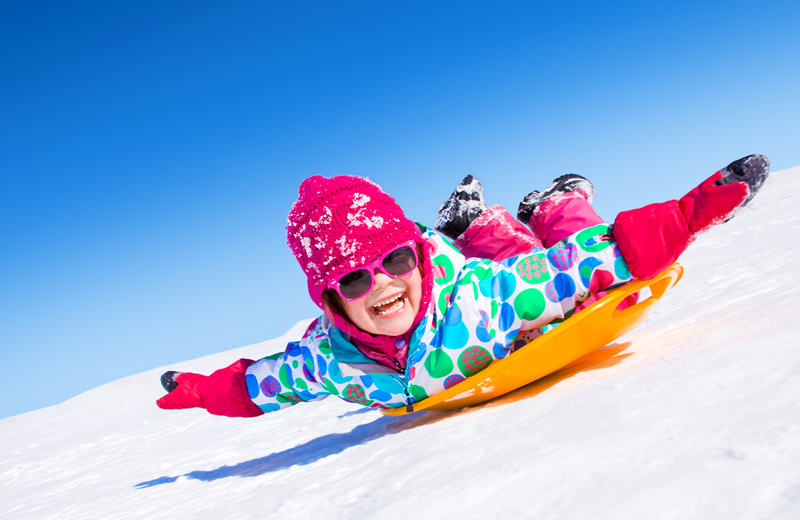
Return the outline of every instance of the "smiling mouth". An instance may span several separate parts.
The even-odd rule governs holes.
[[[372,306],[371,309],[376,316],[384,316],[398,312],[404,308],[405,304],[405,300],[406,292],[400,293],[390,298],[388,298]]]

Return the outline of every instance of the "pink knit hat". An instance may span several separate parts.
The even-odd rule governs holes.
[[[376,259],[382,254],[403,243],[414,239],[419,245],[423,243],[421,234],[415,223],[407,219],[398,204],[377,185],[367,179],[353,176],[339,176],[328,179],[320,176],[314,176],[307,179],[300,185],[298,198],[288,214],[287,237],[289,246],[307,277],[309,295],[320,308],[324,308],[322,296],[328,281]],[[430,270],[428,259],[420,258],[421,263]]]

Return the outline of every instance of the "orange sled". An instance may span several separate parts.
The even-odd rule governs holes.
[[[679,281],[683,273],[683,267],[676,262],[653,279],[644,281],[637,280],[612,290],[603,298],[548,332],[503,359],[498,360],[481,372],[442,392],[407,407],[381,409],[384,415],[395,416],[426,410],[445,410],[461,408],[486,401],[505,394],[552,373],[589,354],[602,348],[611,342],[639,326],[648,316],[662,296]],[[632,306],[621,310],[616,307],[628,296],[649,287],[652,295]]]

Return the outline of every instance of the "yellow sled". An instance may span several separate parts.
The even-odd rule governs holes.
[[[445,410],[461,408],[486,401],[505,394],[552,373],[589,354],[602,348],[611,342],[636,328],[645,320],[662,296],[679,281],[683,273],[683,267],[676,262],[653,279],[644,281],[637,280],[612,290],[603,298],[538,338],[503,359],[498,360],[481,372],[442,392],[407,407],[381,409],[384,415],[395,416],[426,410]],[[630,307],[620,310],[616,308],[628,296],[649,287],[652,295]]]

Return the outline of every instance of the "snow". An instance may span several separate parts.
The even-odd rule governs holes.
[[[758,197],[730,222],[703,235],[681,259],[687,274],[642,327],[580,364],[485,405],[452,412],[432,412],[394,418],[332,398],[249,420],[214,417],[201,410],[162,411],[153,402],[163,394],[158,377],[167,369],[208,373],[241,357],[256,358],[280,350],[287,340],[298,338],[308,322],[299,323],[282,338],[126,377],[55,406],[0,420],[0,519],[224,518],[450,518],[800,519],[800,259],[800,167],[773,174]],[[57,384],[57,374],[50,380],[30,384]]]

